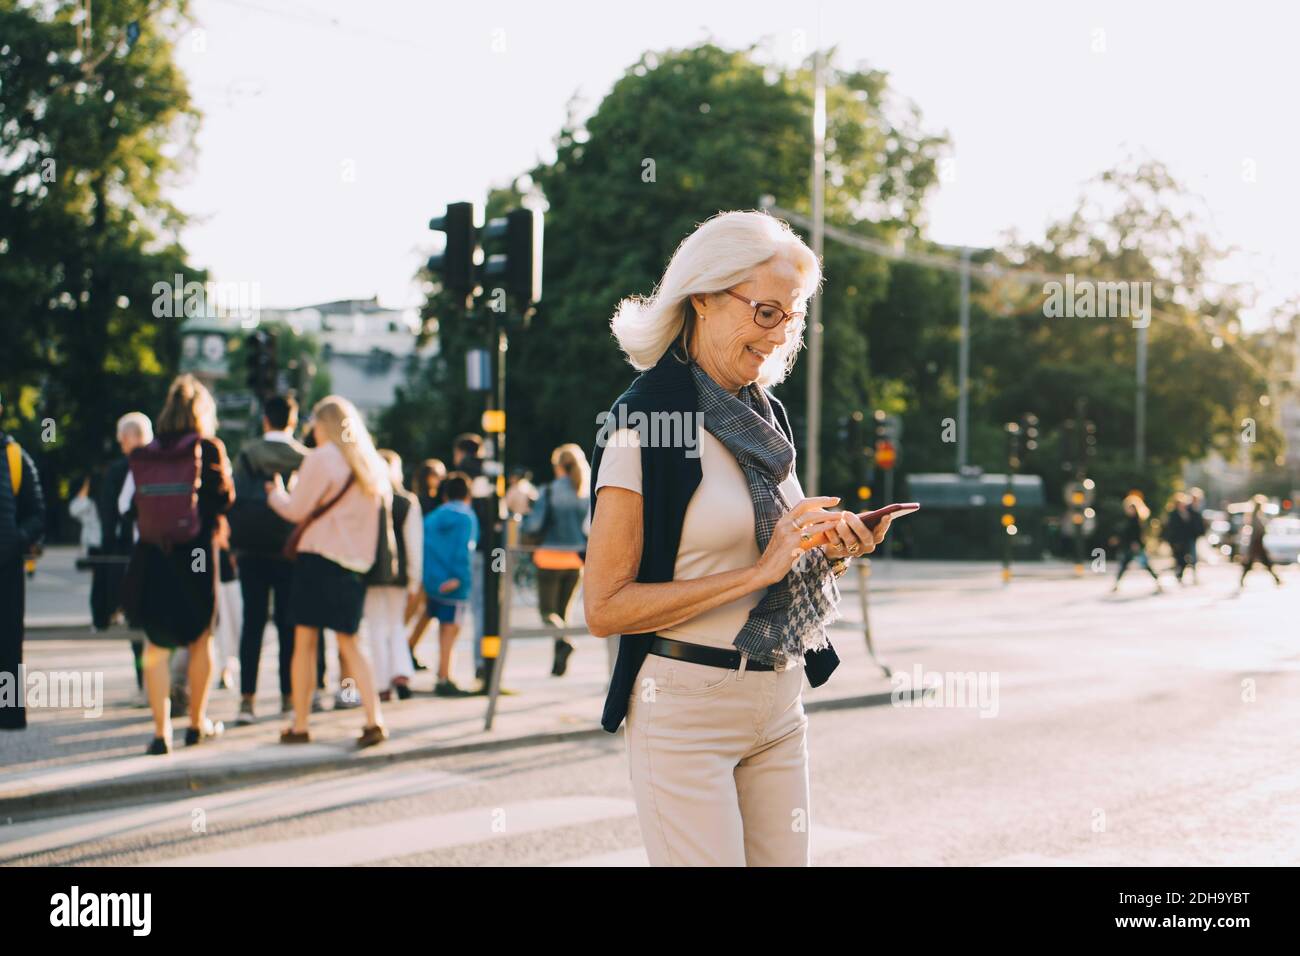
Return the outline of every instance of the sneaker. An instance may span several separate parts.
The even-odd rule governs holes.
[[[461,697],[476,696],[475,692],[463,690],[450,679],[438,680],[434,689],[434,696],[441,697],[456,698]]]
[[[224,724],[220,721],[215,722],[205,719],[201,727],[191,727],[186,730],[185,739],[185,746],[194,746],[222,735],[224,731]]]
[[[354,709],[361,706],[360,700],[349,694],[340,691],[336,693],[334,700],[334,710]],[[316,702],[313,702],[313,711],[316,711]]]
[[[566,672],[568,659],[575,649],[573,644],[565,639],[557,639],[555,643],[553,665],[551,672],[552,676],[563,676]]]
[[[256,718],[253,699],[245,699],[241,702],[236,722],[236,726],[248,726],[256,723]]]
[[[311,713],[321,713],[325,712],[325,708],[321,700],[319,692],[314,692],[312,698],[310,710]]]

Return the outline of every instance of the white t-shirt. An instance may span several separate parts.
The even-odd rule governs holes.
[[[755,536],[753,508],[745,475],[732,453],[710,431],[700,430],[700,454],[702,478],[687,507],[673,575],[675,580],[688,580],[755,565],[760,556]],[[731,649],[752,608],[760,602],[766,590],[758,589],[676,626],[657,631],[664,636],[687,642]],[[641,494],[642,475],[638,434],[633,428],[614,432],[604,449],[595,489],[615,485]],[[794,471],[780,487],[791,506],[805,497]]]

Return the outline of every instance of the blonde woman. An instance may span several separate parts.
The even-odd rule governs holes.
[[[808,865],[810,810],[803,679],[820,686],[839,663],[826,634],[840,596],[836,583],[852,555],[870,553],[884,536],[888,522],[869,530],[854,514],[827,511],[839,498],[805,498],[796,476],[794,439],[784,408],[769,389],[787,376],[801,342],[805,306],[820,284],[820,262],[786,224],[762,212],[729,212],[706,221],[679,246],[651,297],[624,300],[611,325],[631,364],[642,373],[602,419],[593,457],[592,523],[583,584],[587,625],[595,636],[622,635],[601,725],[612,734],[625,720],[632,786],[645,845],[652,865]],[[826,544],[799,548],[825,530]]]
[[[310,423],[316,445],[304,458],[292,490],[287,491],[279,474],[267,485],[269,506],[285,519],[305,527],[299,537],[291,590],[294,649],[292,667],[293,723],[280,737],[287,744],[310,742],[308,722],[317,671],[317,639],[322,628],[336,632],[342,668],[355,683],[367,721],[357,746],[369,747],[387,739],[371,665],[357,639],[362,617],[366,590],[363,578],[376,561],[381,504],[391,512],[392,492],[388,466],[379,455],[359,413],[347,399],[329,395],[314,406]],[[396,555],[396,543],[390,540],[387,554]]]
[[[1163,593],[1157,573],[1151,568],[1146,552],[1145,545],[1146,525],[1150,518],[1150,512],[1141,494],[1137,492],[1130,492],[1123,500],[1123,518],[1118,535],[1112,540],[1116,542],[1119,566],[1112,589],[1112,593],[1118,590],[1119,582],[1131,562],[1135,561],[1155,580],[1155,593]]]
[[[169,754],[172,746],[170,661],[173,650],[189,648],[187,670],[189,721],[185,744],[190,747],[221,734],[224,728],[205,717],[213,662],[212,634],[218,587],[218,557],[214,540],[235,497],[230,464],[223,444],[216,436],[216,406],[209,391],[189,374],[174,379],[156,424],[157,436],[147,444],[133,449],[129,458],[130,469],[119,497],[119,510],[137,522],[139,534],[122,588],[128,619],[139,623],[147,636],[142,663],[145,688],[154,721],[155,735],[146,752],[151,755]],[[198,521],[187,541],[156,531],[177,525],[175,518],[191,508]]]
[[[537,500],[522,523],[521,532],[537,541],[539,549],[532,555],[537,569],[539,611],[542,621],[560,630],[566,627],[570,604],[580,582],[587,540],[583,522],[588,513],[590,470],[586,456],[580,446],[569,442],[556,448],[550,457],[555,479],[541,487]],[[562,635],[556,637],[552,676],[564,676],[574,645]]]

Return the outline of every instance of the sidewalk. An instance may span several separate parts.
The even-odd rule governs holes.
[[[257,725],[234,727],[239,695],[235,690],[213,691],[209,707],[210,718],[227,722],[224,737],[192,749],[182,746],[186,718],[174,718],[176,748],[171,756],[151,757],[142,753],[153,734],[148,710],[130,706],[136,689],[126,639],[82,636],[83,631],[62,629],[33,632],[25,646],[27,671],[74,670],[103,673],[103,711],[98,717],[85,717],[80,710],[30,709],[27,731],[0,734],[0,820],[56,810],[80,809],[116,801],[276,779],[323,770],[368,766],[473,751],[511,748],[579,739],[620,741],[599,727],[607,680],[607,652],[602,640],[579,637],[565,678],[550,677],[551,643],[546,639],[522,639],[511,643],[502,685],[518,693],[500,698],[493,731],[484,731],[487,697],[451,699],[433,697],[431,671],[417,673],[411,700],[383,705],[391,739],[381,746],[358,752],[353,743],[364,721],[360,709],[312,715],[312,744],[296,746],[279,745],[278,734],[287,721],[280,717],[274,637],[269,635],[260,680]],[[819,690],[805,689],[808,710],[888,703],[891,685],[867,657],[860,630],[850,624],[837,627],[836,646],[844,662],[832,681]],[[455,678],[464,687],[474,687],[467,647],[457,647]]]
[[[183,747],[184,715],[174,717],[176,751],[168,757],[147,757],[143,752],[153,733],[148,710],[131,706],[136,691],[126,635],[91,636],[84,611],[90,576],[74,571],[71,552],[44,563],[33,583],[25,656],[28,671],[80,671],[103,675],[103,711],[90,719],[77,710],[31,709],[26,732],[0,734],[0,819],[142,797],[287,777],[321,770],[368,766],[470,751],[510,748],[575,739],[619,740],[599,727],[609,666],[603,641],[581,636],[565,678],[550,677],[550,639],[522,639],[510,643],[504,686],[519,693],[500,698],[493,731],[483,730],[487,698],[444,699],[432,697],[432,672],[416,674],[413,699],[383,708],[392,738],[382,746],[359,752],[352,745],[364,720],[360,709],[312,715],[313,744],[289,747],[277,743],[285,719],[280,716],[274,629],[265,642],[258,701],[259,724],[235,728],[238,694],[235,690],[213,691],[208,713],[227,727],[224,737],[196,748]],[[997,563],[875,561],[869,583],[873,608],[888,616],[914,613],[916,593],[953,598],[964,592],[997,600],[1003,591]],[[804,688],[808,710],[887,704],[892,686],[866,654],[860,623],[857,573],[841,579],[844,620],[835,626],[835,644],[843,663],[831,681],[819,689]],[[1033,591],[1074,576],[1070,564],[1018,564],[1015,576]],[[463,638],[456,648],[453,678],[464,687],[475,687],[468,645]],[[523,604],[512,611],[518,627],[536,627],[536,609]],[[327,651],[330,687],[338,686],[332,642]],[[433,638],[427,636],[422,655],[435,654]],[[887,626],[895,651],[902,632]]]

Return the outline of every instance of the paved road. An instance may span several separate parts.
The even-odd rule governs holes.
[[[1207,569],[1201,585],[1151,597],[1149,580],[1128,579],[1114,597],[1105,578],[1020,580],[1007,590],[988,582],[988,570],[899,579],[872,604],[882,650],[898,672],[943,681],[934,698],[954,706],[870,708],[816,713],[811,719],[814,859],[818,864],[1040,865],[1101,864],[1297,864],[1300,856],[1300,641],[1295,624],[1300,578],[1293,570],[1280,590],[1261,577],[1237,593],[1233,568]],[[1,825],[0,862],[10,864],[292,864],[643,865],[645,860],[632,803],[621,736],[314,776],[206,795]],[[957,690],[982,688],[986,695],[958,699]]]

